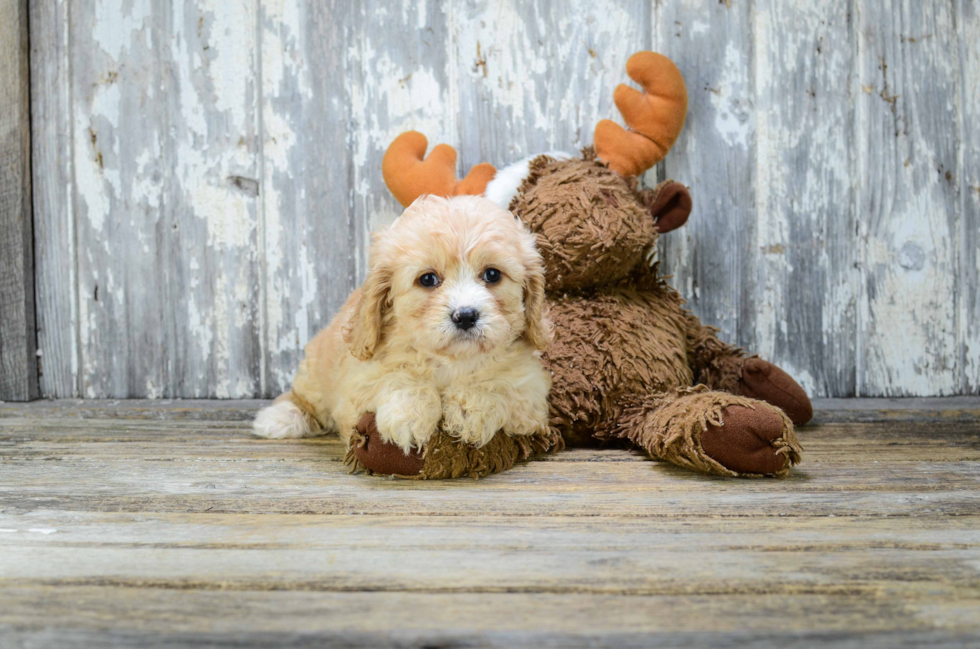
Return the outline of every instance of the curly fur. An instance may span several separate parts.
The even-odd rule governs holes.
[[[484,198],[466,196],[449,199],[422,196],[391,227],[375,236],[368,277],[326,329],[310,341],[291,390],[258,415],[254,432],[265,437],[308,435],[336,429],[346,441],[365,412],[374,412],[381,439],[405,450],[423,447],[442,424],[443,433],[479,448],[487,444],[500,429],[512,436],[536,435],[548,430],[547,396],[551,378],[541,365],[539,350],[548,344],[551,330],[544,313],[544,279],[542,263],[532,237],[516,218]],[[452,324],[453,312],[464,307],[478,309],[479,319],[465,331]],[[493,284],[482,279],[486,268],[499,269],[502,278]],[[419,278],[430,273],[438,278],[436,286],[423,286]],[[314,418],[319,426],[306,425]]]

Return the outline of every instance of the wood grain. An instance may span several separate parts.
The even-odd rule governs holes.
[[[619,118],[612,100],[615,87],[621,83],[631,83],[625,72],[626,59],[635,51],[652,47],[652,3],[630,1],[626,2],[460,3],[453,13],[453,32],[460,118],[455,135],[465,169],[481,161],[503,166],[525,157],[549,151],[574,152],[592,143],[592,131],[600,118]]]
[[[32,159],[35,249],[35,267],[37,330],[38,346],[43,355],[39,357],[40,394],[79,397],[79,368],[77,305],[77,261],[75,233],[72,146],[72,111],[69,1],[58,0],[53,2],[30,2]]]
[[[163,20],[154,15],[149,2],[136,2],[125,11],[118,5],[114,23],[108,25],[93,7],[70,7],[70,104],[75,235],[77,244],[78,394],[88,398],[113,395],[128,396],[145,393],[163,396],[160,391],[173,385],[170,353],[175,347],[175,333],[165,305],[171,302],[169,284],[177,270],[168,268],[175,257],[170,246],[175,219],[165,217],[165,195],[173,177],[169,157],[171,138],[167,130],[167,98],[157,96],[164,88],[163,62],[155,47],[163,33]]]
[[[781,358],[781,365],[813,393],[852,397],[856,390],[857,299],[860,277],[855,267],[854,241],[857,227],[850,149],[856,88],[854,80],[855,51],[848,45],[855,41],[855,28],[849,0],[800,3],[764,2],[756,8],[754,28],[758,75],[764,82],[758,87],[756,102],[757,119],[756,184],[758,274],[764,281],[754,283],[750,301],[755,311],[754,328],[759,341],[751,348],[768,357]]]
[[[979,637],[970,621],[977,600],[910,602],[863,595],[798,595],[787,598],[716,594],[711,597],[605,595],[598,602],[593,595],[500,593],[489,596],[483,594],[264,592],[162,590],[146,589],[135,602],[131,588],[60,586],[6,589],[0,624],[10,624],[4,638],[36,647],[170,647],[177,646],[288,647],[449,647],[465,646],[496,647],[761,647],[768,649],[790,646],[849,648],[872,647],[970,647]],[[774,621],[808,616],[813,621],[808,630],[775,627]],[[105,615],[115,611],[126,623],[117,629],[105,629]],[[71,621],[73,629],[51,625],[45,614]],[[937,613],[943,624],[935,627]],[[388,622],[380,628],[379,618]]]
[[[261,235],[262,293],[249,296],[262,301],[262,350],[261,386],[256,396],[276,396],[289,387],[307,341],[334,315],[362,276],[365,227],[362,219],[354,217],[352,172],[354,135],[351,102],[355,86],[350,83],[350,49],[354,41],[349,26],[356,11],[353,2],[311,2],[290,1],[262,2],[259,9],[262,153],[261,166]]]
[[[164,171],[162,211],[153,228],[168,241],[167,258],[158,261],[160,276],[167,278],[168,303],[161,315],[171,340],[163,352],[168,376],[126,396],[159,396],[235,398],[260,394],[259,370],[261,362],[260,317],[261,303],[254,299],[262,279],[262,259],[258,256],[260,169],[263,148],[260,139],[259,34],[256,28],[259,10],[258,0],[167,4],[153,19],[159,41],[168,44],[170,50],[160,61],[168,132],[162,153],[171,171]],[[148,352],[140,345],[137,352],[141,358]],[[147,360],[147,366],[155,367],[156,360]]]
[[[959,296],[956,285],[958,213],[956,186],[959,168],[955,107],[959,101],[959,56],[952,3],[922,3],[878,2],[862,7],[858,29],[859,73],[863,89],[857,107],[857,176],[862,179],[857,198],[861,236],[867,243],[862,250],[864,281],[861,308],[858,395],[951,394],[957,392],[956,316]]]
[[[0,400],[27,401],[38,397],[37,340],[35,326],[32,195],[31,184],[30,81],[29,55],[28,8],[26,0],[1,0],[0,5]]]
[[[666,237],[658,253],[694,311],[730,340],[785,367],[815,396],[894,396],[976,394],[980,389],[980,312],[977,243],[980,188],[977,8],[964,0],[924,3],[823,0],[799,6],[770,2],[434,2],[184,1],[166,6],[145,2],[31,3],[37,294],[42,395],[53,397],[273,397],[288,386],[307,340],[326,324],[365,274],[369,233],[398,215],[378,171],[385,148],[398,132],[414,128],[459,150],[458,174],[480,161],[502,166],[529,154],[588,146],[597,120],[618,117],[611,96],[631,52],[652,47],[674,58],[688,82],[690,102],[686,131],[649,183],[667,175],[692,187],[695,209],[688,226]]]
[[[960,378],[959,391],[963,394],[980,394],[980,255],[978,251],[978,234],[980,230],[980,9],[975,2],[961,2],[956,3],[956,20],[959,49],[958,65],[961,75],[959,86],[960,100],[958,114],[960,173],[957,190],[960,200],[960,227],[957,237],[959,260],[957,287],[959,292],[957,320],[958,338],[958,357]]]
[[[34,114],[45,126],[35,173],[41,179],[37,202],[45,207],[40,276],[42,339],[51,345],[51,379],[45,378],[47,393],[86,396],[243,396],[258,393],[258,321],[256,304],[248,298],[257,290],[256,232],[257,124],[253,75],[242,67],[254,58],[255,12],[248,4],[205,11],[184,3],[169,8],[139,2],[113,8],[62,4],[35,10],[34,31],[48,44],[34,69],[40,97]],[[78,244],[74,259],[64,260],[67,243]]]
[[[685,129],[664,163],[666,177],[690,186],[695,208],[688,225],[663,237],[661,247],[666,273],[674,275],[673,285],[686,297],[692,310],[707,324],[719,327],[722,339],[754,350],[758,347],[756,271],[758,261],[755,166],[753,162],[757,145],[755,98],[755,46],[753,40],[752,8],[748,3],[723,4],[665,3],[660,14],[658,34],[663,52],[679,65],[688,87],[689,111]]]
[[[488,479],[421,483],[347,474],[338,439],[275,441],[250,437],[246,418],[259,402],[38,402],[0,407],[0,645],[33,647],[314,646],[562,646],[651,647],[662,646],[971,647],[980,639],[980,433],[977,398],[959,398],[881,411],[882,402],[819,402],[818,425],[800,429],[806,461],[785,480],[730,480],[691,474],[626,451],[583,449],[540,458]]]
[[[90,418],[80,420],[26,417],[0,419],[0,453],[5,469],[0,479],[0,507],[9,512],[40,507],[78,511],[282,513],[534,516],[618,516],[660,519],[694,515],[726,517],[756,516],[919,517],[980,514],[979,493],[980,429],[975,420],[939,422],[895,421],[827,424],[801,432],[806,451],[805,462],[786,480],[733,481],[707,478],[645,459],[641,454],[622,451],[577,450],[546,457],[488,480],[423,483],[380,480],[359,474],[350,476],[341,461],[344,451],[336,436],[288,443],[251,438],[246,421],[150,418],[138,413],[136,418]]]
[[[478,517],[430,518],[383,516],[289,516],[169,515],[71,514],[4,518],[8,530],[0,541],[6,565],[4,586],[120,586],[198,590],[471,593],[536,592],[662,596],[728,594],[835,594],[854,573],[877,574],[874,583],[851,583],[852,594],[892,590],[899,598],[954,597],[976,593],[975,573],[958,567],[980,555],[980,534],[976,519],[957,519],[955,526],[914,526],[903,532],[888,524],[840,523],[830,519],[803,520],[788,531],[787,526],[692,520],[666,522],[605,517],[600,521],[554,517],[530,521],[523,518]],[[909,577],[929,574],[928,585]],[[28,529],[58,530],[46,534]]]

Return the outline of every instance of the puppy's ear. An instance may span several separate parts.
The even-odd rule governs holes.
[[[545,350],[551,342],[551,326],[544,313],[545,293],[545,278],[542,258],[535,248],[535,236],[526,232],[525,237],[526,262],[524,284],[524,305],[526,325],[525,334],[528,340],[536,349]]]
[[[392,275],[389,269],[383,266],[371,269],[366,280],[362,286],[359,298],[355,304],[349,320],[343,330],[343,336],[352,354],[358,359],[366,361],[372,358],[381,339],[384,319],[384,312],[388,305],[392,280]]]

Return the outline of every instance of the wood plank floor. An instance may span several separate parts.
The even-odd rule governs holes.
[[[626,451],[573,450],[531,462],[489,479],[418,483],[347,474],[337,439],[287,441],[250,438],[247,422],[262,402],[40,402],[24,405],[0,404],[0,647],[233,647],[470,646],[977,647],[980,640],[980,399],[818,401],[817,424],[800,430],[806,461],[786,480],[732,480],[695,475]]]

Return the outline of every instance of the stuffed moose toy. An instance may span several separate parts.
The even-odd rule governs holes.
[[[637,177],[665,157],[684,126],[688,98],[682,75],[668,58],[652,52],[639,52],[629,59],[626,72],[644,91],[620,84],[613,97],[630,130],[604,119],[595,129],[594,144],[577,156],[550,154],[529,158],[498,171],[488,164],[476,165],[461,182],[455,176],[456,151],[440,144],[424,159],[428,140],[418,132],[405,132],[392,143],[383,159],[383,175],[394,196],[406,207],[421,195],[481,194],[508,209],[534,232],[545,266],[547,308],[556,336],[541,358],[554,377],[550,398],[550,432],[529,438],[510,437],[500,431],[485,447],[473,448],[442,432],[409,454],[381,440],[370,412],[361,421],[348,449],[348,463],[376,473],[418,478],[477,477],[499,472],[536,453],[561,450],[564,446],[621,443],[641,449],[656,458],[703,473],[731,476],[783,476],[800,460],[800,447],[793,429],[812,418],[812,405],[802,388],[780,368],[723,342],[684,307],[684,301],[649,260],[659,236],[686,223],[693,203],[685,187],[669,180],[652,189],[641,188]]]

